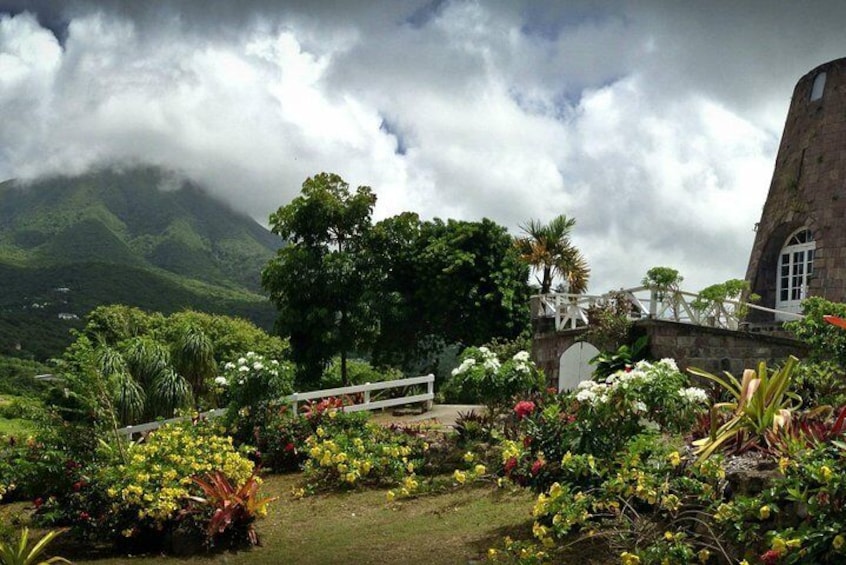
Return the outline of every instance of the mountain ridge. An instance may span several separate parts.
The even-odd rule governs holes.
[[[76,176],[58,176],[22,183],[13,180],[0,182],[0,352],[41,358],[48,353],[55,356],[57,344],[67,342],[58,335],[82,324],[79,320],[94,306],[118,302],[167,313],[187,308],[245,316],[266,329],[271,328],[276,311],[261,292],[259,272],[282,244],[282,240],[245,215],[212,198],[201,186],[187,179],[174,185],[172,173],[154,167],[142,166],[129,169],[103,169]],[[36,343],[39,333],[52,345],[45,347]],[[22,344],[16,335],[27,336]]]

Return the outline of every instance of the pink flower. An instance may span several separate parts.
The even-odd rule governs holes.
[[[534,462],[531,468],[531,473],[533,476],[537,476],[544,464],[544,462],[543,461],[539,459]]]
[[[504,471],[506,474],[510,474],[510,473],[517,465],[517,459],[514,457],[510,457],[506,462],[504,466]]]
[[[525,400],[517,403],[513,409],[519,419],[522,419],[527,416],[532,414],[536,407],[534,402]]]

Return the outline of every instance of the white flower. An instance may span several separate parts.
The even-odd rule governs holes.
[[[459,367],[453,369],[452,374],[454,376],[462,374],[468,370],[476,364],[475,359],[471,358],[467,358],[461,363]]]
[[[235,364],[231,362],[227,362],[226,364],[225,362],[224,369],[227,370],[231,370],[235,368],[236,366]]]
[[[264,367],[265,366],[261,363],[257,361],[258,362],[253,363],[253,369],[257,371],[262,370]]]
[[[499,370],[500,366],[499,361],[495,358],[489,358],[485,360],[483,365],[486,370],[495,372]]]
[[[690,387],[685,389],[680,390],[679,393],[684,399],[691,403],[696,403],[707,404],[709,401],[708,395],[703,389],[695,387]]]
[[[675,360],[671,358],[662,358],[658,363],[658,364],[663,365],[668,368],[674,371],[678,371],[678,367]]]
[[[249,367],[243,365],[238,368],[239,372],[249,372]]]
[[[597,383],[593,381],[589,380],[585,380],[578,383],[577,388],[581,390],[591,389],[594,388]]]
[[[488,347],[484,346],[482,346],[478,348],[478,351],[484,355],[487,355],[491,353]]]
[[[644,412],[648,409],[644,402],[640,401],[636,401],[633,407],[633,411],[636,413]]]
[[[242,378],[243,379],[239,379],[238,382],[239,385],[243,385],[245,382],[246,381]]]
[[[520,351],[513,356],[513,360],[519,362],[527,362],[529,359],[529,353],[526,351]]]
[[[584,389],[577,392],[576,398],[579,402],[593,404],[597,397],[596,393],[591,390]]]
[[[280,364],[279,363],[276,359],[270,361],[271,365],[272,365],[276,366]]]
[[[247,360],[246,358],[242,357],[240,357],[237,362],[238,362],[239,365],[243,365],[246,364]]]
[[[229,383],[228,382],[226,378],[222,376],[217,376],[214,380],[215,384],[219,385],[220,386],[225,386]]]

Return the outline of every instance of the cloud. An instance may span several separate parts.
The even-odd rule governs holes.
[[[260,220],[295,196],[304,178],[321,171],[337,172],[353,185],[370,184],[379,196],[378,218],[412,209],[425,217],[492,218],[515,232],[529,218],[547,220],[561,212],[577,219],[575,239],[593,265],[592,291],[637,284],[649,266],[666,265],[680,269],[693,290],[730,277],[743,277],[793,85],[811,67],[841,55],[838,24],[846,6],[723,2],[704,6],[672,2],[500,2],[442,1],[352,3],[346,2],[121,2],[114,0],[56,3],[0,0],[0,178],[79,172],[102,164],[148,162],[173,168],[204,183],[215,194]]]

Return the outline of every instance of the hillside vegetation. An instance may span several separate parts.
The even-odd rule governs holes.
[[[56,177],[25,184],[10,180],[0,185],[0,353],[42,359],[57,355],[70,341],[68,329],[81,327],[79,320],[96,305],[120,303],[168,313],[188,308],[249,318],[263,328],[271,329],[276,312],[260,292],[260,271],[281,244],[281,240],[250,218],[237,213],[207,195],[200,187],[185,181],[174,188],[171,174],[154,168],[145,167],[119,171],[103,170],[76,177]]]

